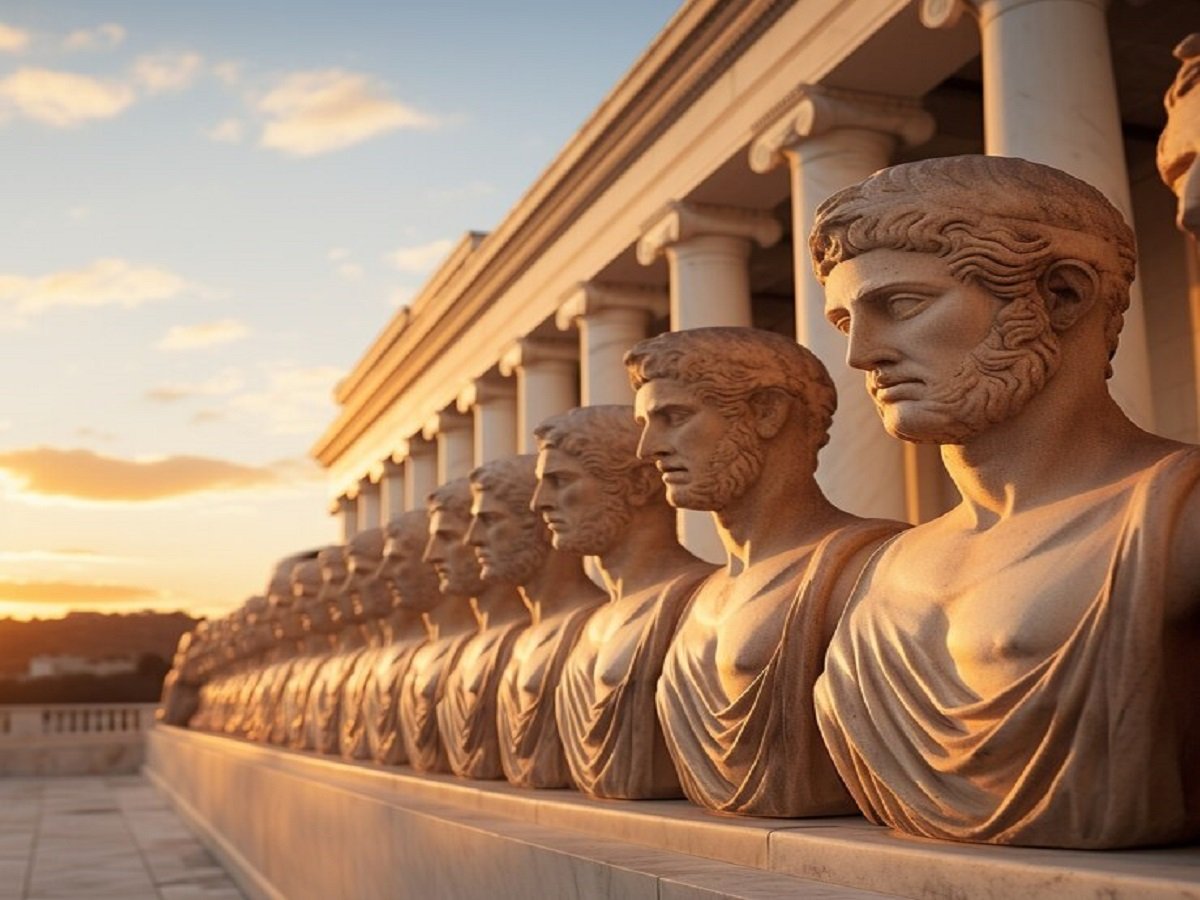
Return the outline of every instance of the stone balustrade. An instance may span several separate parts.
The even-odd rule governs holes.
[[[126,773],[137,771],[144,757],[144,735],[153,726],[156,703],[98,703],[87,704],[0,705],[0,775],[61,775]]]

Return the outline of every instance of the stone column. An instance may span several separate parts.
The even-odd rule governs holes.
[[[436,440],[437,454],[437,483],[442,484],[454,479],[467,476],[473,468],[474,451],[473,420],[471,416],[462,414],[453,409],[447,409],[431,417],[423,428],[422,435],[427,440]]]
[[[343,543],[348,542],[358,532],[357,505],[356,499],[344,494],[336,499],[336,514],[339,518]]]
[[[887,435],[865,389],[863,373],[846,366],[846,340],[824,318],[824,290],[813,273],[807,242],[819,203],[837,191],[858,182],[889,164],[897,145],[913,146],[931,138],[935,122],[915,101],[802,85],[784,111],[766,124],[750,148],[750,167],[763,174],[786,162],[791,174],[796,331],[797,341],[810,349],[827,367],[838,390],[838,407],[827,447],[821,451],[817,480],[832,503],[857,515],[903,520],[913,514],[910,492],[917,489],[916,480],[906,470],[904,450],[899,442]]]
[[[405,465],[390,457],[383,462],[383,475],[381,481],[381,524],[385,525],[394,518],[404,512],[406,508],[405,499]]]
[[[994,155],[1020,157],[1064,170],[1101,190],[1133,225],[1132,207],[1105,13],[1108,0],[922,0],[921,19],[929,27],[954,27],[964,10],[976,15],[981,33],[986,153]],[[1144,313],[1139,282],[1135,282],[1110,383],[1112,394],[1128,415],[1143,428],[1153,429],[1153,412]]]
[[[437,470],[437,444],[426,440],[420,435],[414,435],[408,442],[408,450],[404,468],[405,486],[405,505],[408,510],[425,510],[427,496],[439,485]]]
[[[623,356],[634,344],[646,337],[651,320],[667,315],[669,308],[669,295],[658,288],[634,285],[590,281],[581,283],[565,296],[556,316],[557,327],[564,332],[578,326],[579,333],[581,369],[581,405],[614,404],[631,404],[633,397],[623,363]]]
[[[747,263],[752,243],[765,247],[776,243],[782,235],[782,227],[768,212],[675,200],[669,203],[645,228],[637,246],[637,258],[644,265],[650,265],[663,255],[667,257],[670,274],[670,317],[672,330],[716,325],[751,326],[751,299]]]
[[[357,530],[361,532],[370,528],[379,527],[382,523],[381,500],[381,486],[365,477],[359,481],[357,509]]]
[[[578,345],[572,341],[527,337],[519,340],[506,351],[500,362],[500,372],[507,377],[515,375],[517,382],[517,453],[535,452],[536,448],[532,430],[545,419],[576,406],[579,400]]]
[[[489,461],[516,453],[518,441],[516,387],[511,379],[504,378],[497,373],[478,378],[466,385],[458,395],[456,405],[458,412],[473,415],[473,465],[477,466]]]

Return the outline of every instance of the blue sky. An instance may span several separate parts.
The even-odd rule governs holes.
[[[6,146],[0,186],[6,213],[0,229],[0,376],[9,388],[0,409],[0,614],[57,614],[69,607],[222,609],[259,590],[275,557],[335,537],[319,471],[304,457],[333,414],[330,389],[463,231],[492,229],[674,13],[677,2],[366,3],[244,2],[11,2],[0,2],[0,134]]]

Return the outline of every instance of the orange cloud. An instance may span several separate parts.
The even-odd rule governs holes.
[[[240,490],[274,485],[293,480],[299,472],[295,463],[259,467],[196,456],[173,456],[146,462],[108,457],[84,449],[70,450],[39,447],[0,453],[0,469],[21,484],[23,493],[96,502],[146,502],[210,491]]]
[[[156,599],[160,596],[158,591],[140,586],[132,585],[58,581],[16,581],[0,580],[0,602],[9,602],[43,604],[121,603],[138,602]]]

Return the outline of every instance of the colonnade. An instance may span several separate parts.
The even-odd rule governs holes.
[[[748,140],[749,168],[760,176],[786,166],[790,179],[790,229],[769,210],[669,196],[631,245],[638,262],[647,267],[667,261],[665,286],[605,280],[605,272],[578,272],[579,282],[560,299],[556,315],[514,343],[480,375],[448,388],[447,407],[433,413],[419,432],[399,438],[396,451],[335,502],[345,539],[406,509],[420,507],[432,487],[491,459],[532,449],[532,429],[544,418],[579,404],[632,402],[620,358],[630,346],[664,325],[671,329],[752,324],[751,254],[792,234],[796,337],[825,363],[838,387],[839,405],[828,447],[822,451],[818,479],[832,502],[856,514],[919,521],[940,513],[946,504],[938,489],[943,477],[936,453],[896,442],[884,433],[858,373],[844,365],[844,340],[824,320],[822,290],[811,273],[806,239],[817,205],[830,194],[889,164],[898,149],[919,147],[935,133],[934,119],[913,99],[800,84]],[[992,154],[1020,156],[1064,169],[1099,187],[1132,221],[1130,196],[1104,12],[1105,0],[924,0],[919,11],[927,28],[950,28],[965,14],[977,18],[982,50],[985,151]],[[1148,356],[1141,302],[1136,289],[1114,365],[1113,394],[1135,422],[1153,427]],[[705,557],[723,559],[708,514],[683,514],[680,526],[685,545]]]

